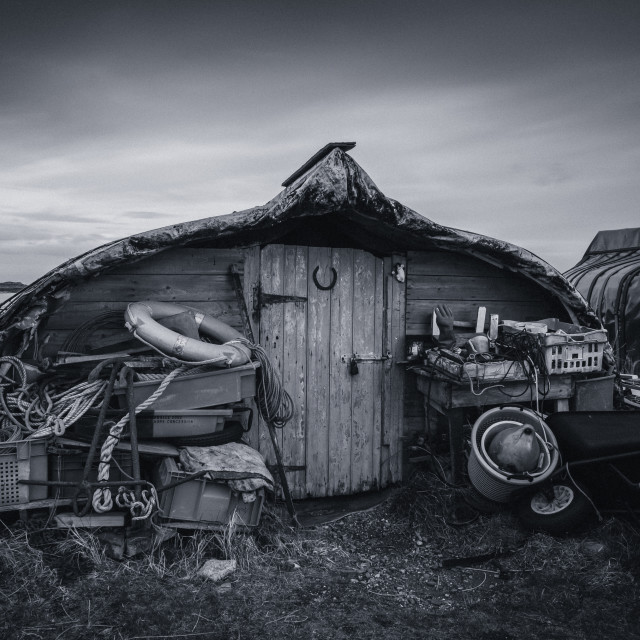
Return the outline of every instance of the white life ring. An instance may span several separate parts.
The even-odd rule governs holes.
[[[185,361],[197,363],[208,363],[216,365],[233,367],[247,364],[250,360],[251,353],[248,347],[235,341],[243,337],[239,332],[221,321],[195,309],[172,303],[156,301],[144,301],[129,304],[125,312],[125,326],[138,339],[164,354]],[[224,344],[214,344],[187,337],[158,323],[157,320],[187,312],[194,318],[199,332]]]

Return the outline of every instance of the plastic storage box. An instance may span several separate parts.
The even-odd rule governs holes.
[[[49,479],[53,481],[59,481],[79,483],[82,481],[85,464],[88,456],[86,451],[69,450],[68,452],[49,455]],[[109,481],[132,480],[132,462],[130,452],[114,450],[110,466]],[[59,487],[51,486],[50,491],[51,498],[74,498],[76,487]],[[95,456],[88,480],[95,483],[97,479],[99,460],[99,450]]]
[[[48,480],[47,457],[47,441],[43,439],[32,439],[0,443],[0,507],[18,504],[24,504],[34,501],[43,500],[47,498],[48,489],[46,485],[21,485],[18,480]]]
[[[202,408],[237,402],[243,399],[255,396],[256,388],[256,365],[250,363],[238,367],[211,370],[203,372],[178,376],[172,380],[161,396],[152,405],[154,410],[177,410]],[[163,377],[134,383],[134,400],[136,407],[146,400],[161,384]],[[121,408],[127,408],[126,385],[117,384],[115,389]]]
[[[144,411],[138,414],[136,422],[139,438],[173,438],[183,436],[193,436],[211,434],[223,429],[226,421],[234,414],[232,409],[197,409],[195,410],[156,411]]]
[[[264,489],[257,490],[255,502],[244,502],[241,493],[233,490],[226,484],[206,479],[202,477],[184,483],[165,491],[161,491],[162,487],[187,477],[189,474],[179,468],[174,459],[166,457],[157,467],[155,477],[155,485],[158,491],[162,519],[174,521],[174,525],[183,524],[185,528],[194,527],[195,523],[215,524],[223,526],[232,522],[241,526],[254,527],[259,524],[264,498]]]
[[[574,383],[575,387],[575,392],[573,400],[574,411],[612,411],[614,408],[614,388],[615,376],[611,375],[581,380],[577,378]]]
[[[143,411],[136,416],[136,425],[139,440],[187,437],[192,436],[207,435],[221,431],[227,422],[233,415],[233,409],[196,409],[192,410],[156,411]],[[90,439],[93,435],[97,422],[97,416],[85,415],[73,425],[71,431],[83,439]],[[117,421],[124,415],[125,410],[108,412],[107,419]],[[122,437],[128,439],[130,432],[128,421],[123,430]],[[107,432],[105,427],[102,432]]]
[[[536,333],[544,352],[546,367],[549,374],[565,374],[594,372],[602,370],[604,348],[607,342],[607,332],[603,329],[594,329],[562,322],[555,318],[541,320],[533,324],[543,324],[547,326],[547,333]],[[513,332],[517,330],[506,326],[502,329],[508,332]]]

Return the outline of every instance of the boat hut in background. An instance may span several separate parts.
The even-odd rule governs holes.
[[[123,326],[122,313],[130,302],[152,299],[189,305],[221,319],[240,330],[248,331],[234,287],[233,264],[239,274],[252,332],[267,351],[295,404],[294,417],[279,436],[293,497],[349,494],[384,487],[402,479],[403,440],[411,431],[424,431],[423,401],[404,363],[408,342],[430,337],[434,305],[445,303],[451,307],[459,324],[474,328],[479,305],[485,306],[488,314],[523,321],[552,317],[589,326],[599,326],[583,299],[559,272],[530,252],[500,240],[443,226],[386,197],[347,152],[355,143],[328,144],[284,183],[285,189],[266,204],[240,212],[165,227],[111,242],[64,263],[7,300],[0,310],[0,337],[3,354],[17,353],[32,335],[26,358],[56,358],[60,351],[118,350],[130,337]],[[249,432],[250,443],[272,460],[271,444],[263,426]]]
[[[585,297],[600,319],[608,332],[609,340],[615,351],[618,368],[623,371],[640,375],[640,228],[609,230],[598,232],[579,263],[565,273],[566,277]]]

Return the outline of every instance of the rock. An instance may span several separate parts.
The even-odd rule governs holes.
[[[152,546],[153,534],[152,530],[143,530],[139,531],[127,531],[125,545],[124,555],[129,558],[135,557],[135,556],[146,552],[150,550]]]
[[[109,558],[120,561],[124,558],[125,542],[124,532],[120,532],[116,533],[112,532],[101,532],[97,534],[97,538],[104,544],[106,554]]]
[[[206,578],[214,582],[218,582],[230,575],[236,570],[237,564],[235,560],[226,560],[208,559],[198,571],[198,575]]]
[[[288,559],[281,565],[282,569],[288,571],[292,571],[299,570],[301,567],[297,562],[291,559]]]
[[[154,544],[161,544],[172,538],[176,537],[178,533],[176,529],[165,527],[154,527]]]
[[[584,540],[581,545],[582,551],[588,555],[600,555],[606,551],[606,547],[603,543],[593,540]]]
[[[216,588],[216,593],[220,594],[218,595],[223,595],[228,593],[231,591],[232,587],[231,583],[227,582],[223,583]]]

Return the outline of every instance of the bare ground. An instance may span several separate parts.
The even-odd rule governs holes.
[[[579,536],[560,539],[522,531],[508,513],[481,517],[461,527],[450,522],[454,493],[428,473],[420,473],[391,500],[367,512],[353,514],[334,523],[296,531],[287,526],[280,510],[270,507],[258,532],[248,536],[230,529],[220,534],[195,532],[172,539],[146,555],[120,562],[109,559],[92,534],[51,530],[33,521],[28,531],[18,523],[5,526],[0,539],[0,638],[50,640],[96,638],[116,639],[187,638],[318,638],[355,640],[369,638],[472,638],[499,640],[610,638],[640,639],[640,535],[633,523],[608,518]],[[239,568],[231,578],[217,585],[195,575],[198,568],[209,557],[237,559]]]

